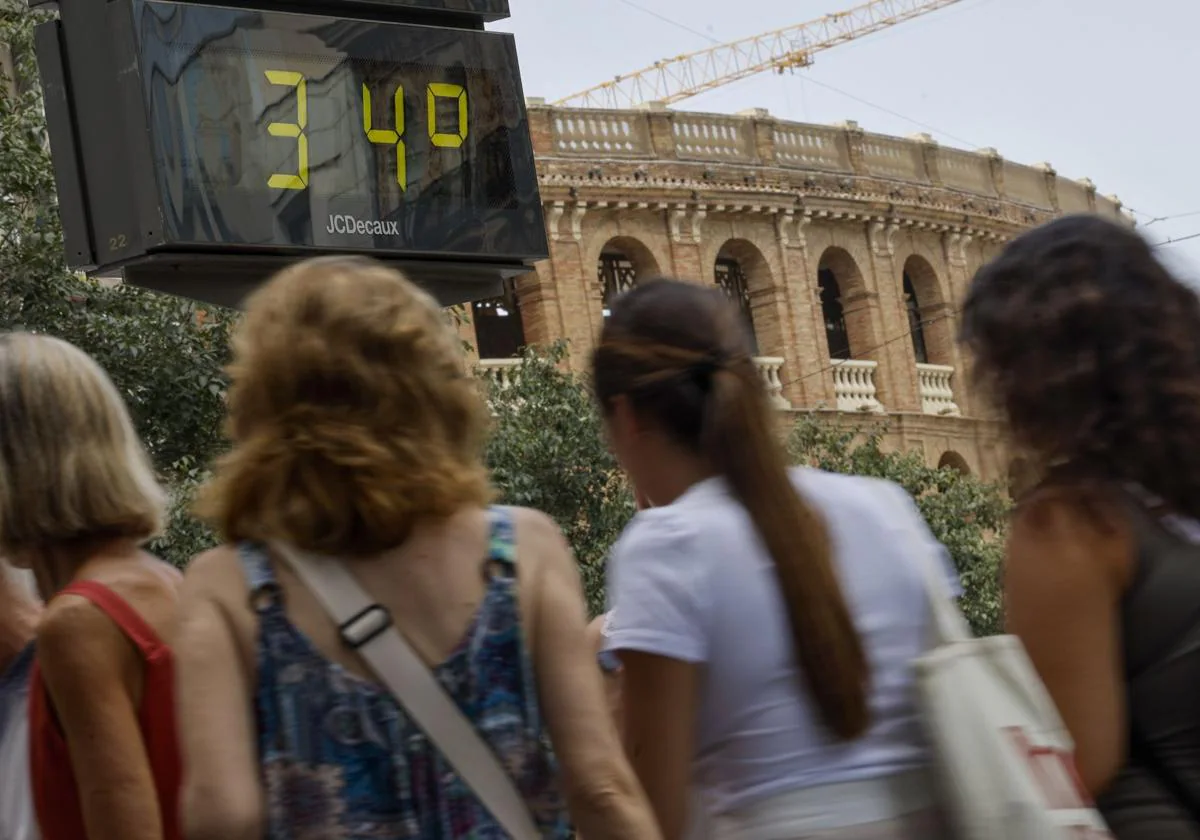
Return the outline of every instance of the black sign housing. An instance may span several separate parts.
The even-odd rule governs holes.
[[[37,45],[69,265],[82,271],[122,274],[127,282],[231,306],[274,271],[299,257],[332,253],[367,254],[399,266],[446,304],[492,296],[505,278],[524,271],[548,251],[515,46],[511,35],[481,31],[483,22],[507,15],[507,0],[294,0],[228,5],[152,0],[61,0],[59,18],[39,27]]]

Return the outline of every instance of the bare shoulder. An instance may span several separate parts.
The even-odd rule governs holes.
[[[521,569],[527,572],[527,577],[540,577],[548,571],[554,578],[566,574],[572,581],[578,574],[578,567],[575,563],[575,554],[557,522],[539,510],[528,508],[513,508],[512,519],[516,532],[517,551],[520,556]]]
[[[522,609],[530,632],[535,640],[542,640],[537,617],[552,605],[564,602],[578,608],[580,622],[586,619],[581,575],[572,551],[562,531],[550,516],[534,509],[513,508],[513,516],[522,594]]]
[[[561,528],[550,516],[543,512],[532,508],[517,507],[512,509],[514,523],[522,538],[537,541],[566,544]]]
[[[248,589],[237,547],[223,545],[196,556],[187,567],[184,579],[185,590],[190,597],[205,596],[217,600],[244,595]]]
[[[1131,523],[1119,496],[1112,489],[1101,486],[1052,485],[1036,489],[1022,499],[1013,512],[1011,522],[1013,539],[1021,541],[1032,540],[1049,544],[1065,544],[1084,545],[1112,549],[1115,542],[1119,548],[1128,549],[1133,537]]]
[[[1098,567],[1113,582],[1123,585],[1131,574],[1135,552],[1135,539],[1128,513],[1116,491],[1102,485],[1055,484],[1036,489],[1022,499],[1012,514],[1008,558],[1010,567],[1022,565],[1023,559],[1037,565],[1044,584],[1046,575],[1061,577],[1094,576]]]
[[[45,610],[38,627],[36,641],[38,663],[44,671],[61,671],[79,676],[108,668],[129,650],[121,632],[105,613],[85,598],[65,593],[53,599]]]

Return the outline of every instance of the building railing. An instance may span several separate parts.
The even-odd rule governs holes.
[[[793,406],[783,395],[784,387],[781,377],[781,372],[786,359],[780,357],[755,357],[754,363],[762,379],[772,405],[781,410],[790,410]],[[476,366],[477,374],[490,380],[501,388],[506,388],[512,385],[522,363],[518,357],[507,359],[481,359]]]
[[[519,358],[507,358],[505,359],[483,359],[478,362],[477,369],[479,375],[490,380],[501,388],[506,388],[512,385],[518,368],[522,365],[523,360]]]
[[[875,374],[878,366],[878,362],[867,360],[840,360],[833,364],[834,389],[838,411],[855,412],[884,413],[884,408],[877,398],[877,390],[875,382]]]
[[[879,363],[869,360],[843,360],[835,362],[832,369],[837,410],[845,412],[883,413],[885,409],[878,399],[875,378]],[[954,369],[948,366],[918,364],[917,369],[923,413],[937,416],[960,416],[961,412],[955,401],[952,385]],[[791,410],[793,406],[784,396],[784,384],[781,376],[785,359],[781,357],[755,357],[754,363],[762,379],[772,405],[780,410]],[[479,376],[487,378],[502,388],[511,387],[523,361],[522,359],[483,359],[475,366]]]
[[[958,416],[962,413],[955,401],[952,385],[954,367],[928,364],[917,364],[918,379],[923,413],[940,416]]]
[[[1119,199],[1097,195],[1095,186],[1089,179],[1075,180],[1058,175],[1048,164],[1024,165],[1005,160],[993,149],[969,151],[940,146],[927,134],[906,139],[865,132],[854,121],[834,126],[779,121],[763,110],[755,109],[736,116],[672,111],[658,107],[641,111],[556,108],[531,98],[529,111],[536,154],[540,157],[575,157],[593,160],[671,160],[737,164],[840,173],[927,184],[1064,213],[1093,211],[1112,218],[1124,218]]]
[[[781,377],[781,371],[786,359],[779,357],[754,357],[754,363],[765,385],[769,399],[774,406],[781,410],[790,410],[793,406],[783,395],[784,386]]]

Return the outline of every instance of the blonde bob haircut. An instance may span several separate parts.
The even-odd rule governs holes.
[[[70,544],[109,539],[131,539],[141,544],[162,532],[166,498],[134,427],[123,399],[103,369],[87,354],[67,342],[47,336],[24,333],[0,334],[0,553],[15,560],[25,554]]]
[[[466,507],[487,505],[492,495],[482,456],[488,414],[476,384],[466,373],[460,341],[434,300],[399,273],[368,259],[330,257],[305,261],[282,271],[248,298],[245,314],[233,337],[227,428],[232,445],[198,498],[197,510],[229,543],[283,541],[306,551],[335,556],[370,556],[401,545],[418,519],[447,517]]]

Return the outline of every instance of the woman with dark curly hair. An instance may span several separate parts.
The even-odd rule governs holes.
[[[975,277],[963,311],[963,340],[976,357],[975,378],[1007,419],[1015,444],[1032,454],[1042,478],[1021,500],[1013,516],[1006,568],[1006,607],[1008,628],[1021,638],[1074,736],[1079,775],[1119,838],[1200,838],[1200,445],[1200,299],[1168,271],[1137,232],[1093,215],[1062,218],[1017,238]]]

